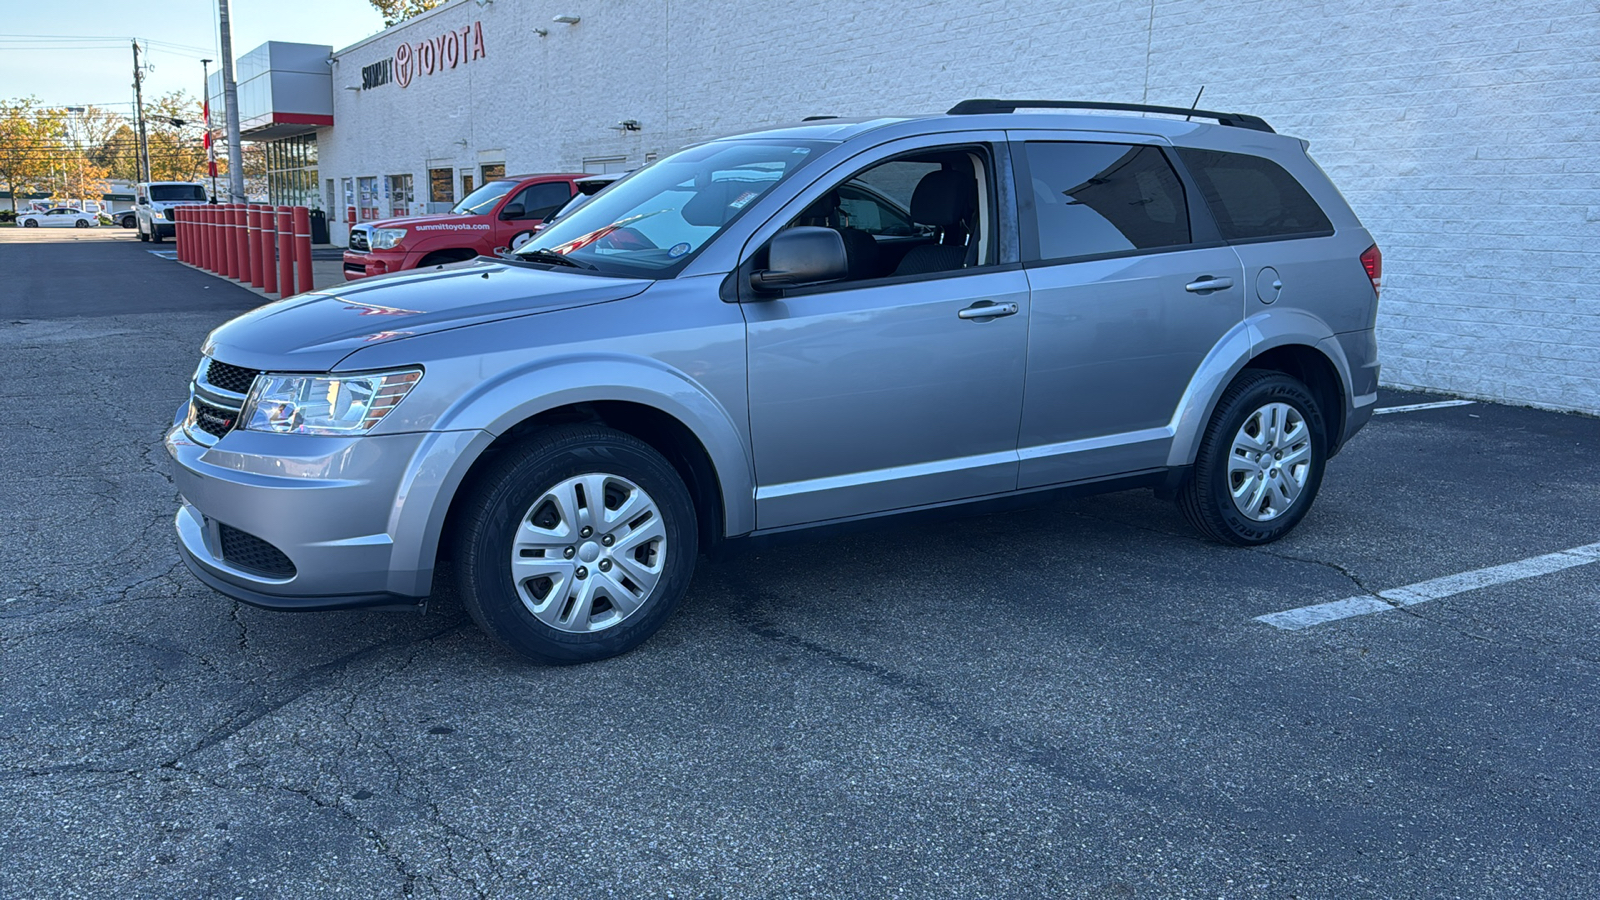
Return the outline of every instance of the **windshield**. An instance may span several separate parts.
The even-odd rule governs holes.
[[[474,191],[452,208],[451,213],[471,215],[486,215],[490,213],[499,200],[518,183],[514,181],[491,181]]]
[[[823,144],[817,142],[729,140],[689,148],[646,167],[556,219],[513,255],[534,262],[540,251],[562,254],[584,267],[607,273],[654,278],[671,277],[746,209],[817,154]]]
[[[204,188],[198,185],[175,184],[177,185],[151,185],[149,189],[151,200],[158,202],[205,202],[206,198]]]

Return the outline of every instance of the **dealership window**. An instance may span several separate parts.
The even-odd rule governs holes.
[[[343,208],[340,215],[353,219],[355,212],[356,204],[352,178],[347,177],[342,179]]]
[[[321,207],[321,194],[318,189],[318,156],[316,136],[307,134],[289,137],[264,143],[263,150],[268,201],[275,205],[307,206],[317,208]]]
[[[390,216],[397,217],[409,215],[411,211],[411,205],[414,199],[413,186],[413,176],[409,174],[387,175],[387,191],[390,207]]]
[[[358,213],[360,221],[371,221],[380,218],[380,204],[378,178],[374,176],[358,177],[357,184],[359,205]]]
[[[450,168],[434,168],[429,170],[429,203],[440,203],[453,204],[455,199],[452,172]]]
[[[462,169],[460,173],[461,181],[461,194],[463,198],[470,195],[473,191],[475,186],[474,177],[473,173],[471,169]]]
[[[503,178],[505,173],[505,167],[503,163],[496,163],[494,164],[485,164],[481,166],[482,177],[485,182]]]

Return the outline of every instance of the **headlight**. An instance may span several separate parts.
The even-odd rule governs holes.
[[[389,249],[395,247],[403,238],[408,231],[404,228],[375,228],[370,230],[369,234],[370,248],[375,249]]]
[[[241,417],[247,430],[266,432],[327,435],[357,435],[366,433],[391,411],[420,380],[423,373],[415,368],[388,372],[344,376],[264,374],[257,377]]]

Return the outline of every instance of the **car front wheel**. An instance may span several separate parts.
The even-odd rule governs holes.
[[[39,224],[36,220],[30,219],[23,223],[24,227],[39,227]]]
[[[1177,497],[1188,521],[1204,535],[1220,542],[1244,546],[1268,543],[1284,536],[1307,514],[1321,485],[1326,459],[1326,425],[1316,400],[1302,382],[1282,373],[1246,369],[1225,392],[1204,434],[1192,474]]]
[[[609,658],[636,647],[661,627],[688,588],[698,554],[695,511],[687,488],[675,469],[653,448],[630,435],[594,425],[551,428],[487,461],[487,468],[468,488],[454,537],[457,587],[468,612],[487,634],[529,659],[550,664],[570,664]]]

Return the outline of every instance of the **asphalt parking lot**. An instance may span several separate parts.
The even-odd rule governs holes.
[[[1200,541],[1173,507],[1137,491],[999,515],[809,542],[703,564],[685,606],[657,637],[624,658],[565,670],[530,667],[491,644],[445,594],[426,613],[275,614],[239,605],[203,588],[178,563],[171,526],[176,500],[160,441],[209,329],[260,301],[254,294],[152,254],[121,228],[0,235],[0,897],[1210,897],[1595,897],[1600,884],[1600,419],[1480,404],[1382,414],[1331,464],[1317,508],[1289,539],[1250,551]],[[1385,393],[1384,408],[1445,399]]]

